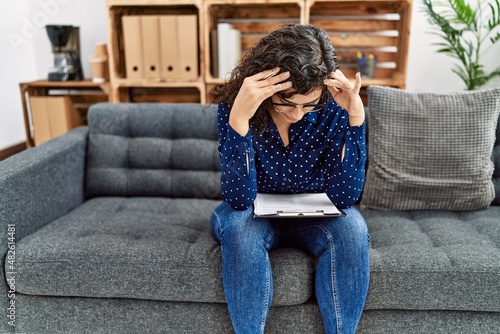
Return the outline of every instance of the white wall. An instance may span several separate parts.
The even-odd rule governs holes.
[[[17,51],[12,48],[7,38],[7,33],[14,30],[18,30],[19,21],[21,17],[28,17],[29,13],[29,6],[26,1],[20,1],[15,3],[10,3],[7,10],[7,2],[0,2],[0,61],[2,72],[0,79],[0,95],[1,99],[0,116],[0,149],[11,146],[25,140],[24,127],[24,122],[21,109],[21,103],[19,89],[19,83],[23,81],[33,80],[35,77],[36,69],[34,57],[34,49],[32,44],[23,45],[22,50]]]
[[[49,41],[44,28],[45,24],[68,24],[80,27],[81,50],[85,77],[90,77],[88,56],[94,53],[95,45],[101,42],[107,42],[108,34],[106,0],[17,0],[15,1],[0,1],[0,62],[2,70],[0,81],[1,102],[0,113],[0,150],[25,141],[24,122],[18,83],[45,78],[52,61]],[[413,91],[422,91],[445,92],[464,89],[464,85],[451,70],[452,62],[449,57],[435,52],[436,47],[431,44],[437,40],[429,33],[430,28],[422,12],[419,0],[415,0],[413,9],[407,80],[407,89]],[[488,71],[500,65],[500,44],[483,58]],[[489,83],[487,87],[500,86],[500,77]],[[16,36],[20,38],[13,41]]]
[[[410,42],[408,59],[407,82],[407,89],[413,91],[448,92],[465,89],[465,85],[457,75],[451,71],[455,60],[443,54],[436,53],[437,48],[433,43],[442,41],[430,33],[433,31],[426,18],[423,14],[423,8],[420,0],[414,0],[413,5]],[[487,72],[500,67],[500,43],[498,43],[487,52],[481,60],[485,65]],[[500,77],[496,77],[483,88],[500,86]]]
[[[27,82],[46,78],[53,60],[50,44],[44,27],[48,24],[66,24],[80,27],[80,34],[81,54],[84,76],[90,78],[90,65],[87,58],[95,52],[95,45],[101,42],[107,42],[108,36],[108,27],[106,7],[106,0],[16,0],[16,1],[0,1],[0,62],[2,71],[0,75],[0,94],[2,104],[0,108],[0,150],[25,141],[26,139],[19,86],[20,82]]]

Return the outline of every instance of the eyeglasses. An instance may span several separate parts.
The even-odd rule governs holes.
[[[328,89],[324,88],[321,95],[318,103],[314,104],[304,104],[300,107],[300,105],[293,104],[279,103],[275,103],[271,101],[271,105],[277,113],[291,113],[295,108],[301,108],[303,113],[317,112],[323,108],[327,105],[326,101],[327,97],[327,90]]]

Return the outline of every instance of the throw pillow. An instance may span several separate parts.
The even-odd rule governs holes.
[[[464,211],[480,209],[489,206],[494,198],[492,153],[498,116],[500,111],[500,89],[493,89],[447,93],[410,92],[394,88],[372,86],[367,88],[368,96],[368,164],[365,187],[360,204],[364,208],[399,210],[439,210]]]

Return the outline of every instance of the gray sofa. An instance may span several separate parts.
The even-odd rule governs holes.
[[[210,212],[221,202],[217,145],[216,107],[193,104],[99,104],[92,107],[88,116],[89,126],[79,128],[39,146],[0,162],[0,219],[1,253],[3,257],[0,304],[3,313],[0,333],[13,333],[15,328],[7,323],[14,321],[16,333],[40,334],[45,333],[231,333],[232,329],[225,303],[221,280],[221,256],[219,244],[212,238],[209,227]],[[465,212],[427,211],[390,211],[362,210],[371,235],[371,282],[365,309],[357,333],[482,333],[500,333],[500,206],[493,206],[484,210]],[[275,294],[265,333],[323,333],[322,321],[313,293],[314,260],[298,249],[278,249],[271,252]],[[495,149],[497,196],[495,202],[499,205],[500,149],[498,138]]]

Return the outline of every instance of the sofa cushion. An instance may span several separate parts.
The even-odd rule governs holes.
[[[409,210],[446,210],[461,211],[481,209],[490,205],[495,196],[495,190],[492,182],[493,164],[491,159],[495,138],[495,132],[500,110],[500,89],[446,93],[415,93],[393,88],[372,86],[368,88],[369,114],[368,148],[369,152],[369,165],[367,169],[366,183],[361,201],[362,207],[380,209]]]
[[[220,246],[210,233],[209,218],[218,201],[201,199],[135,198],[108,197],[91,199],[75,211],[53,222],[31,235],[18,241],[16,246],[17,276],[16,287],[19,293],[34,295],[71,296],[125,298],[195,302],[225,302],[222,286]],[[500,221],[500,207],[495,206],[484,210],[464,212],[362,210],[370,232],[371,282],[365,309],[446,310],[500,311]],[[308,300],[313,293],[314,260],[298,249],[279,248],[270,252],[273,270],[275,292],[272,305],[298,305]]]
[[[370,309],[440,310],[500,311],[500,207],[492,205],[489,209],[466,212],[422,211],[396,211],[360,210],[367,222],[370,233],[371,247],[370,259],[371,263],[371,276],[370,287],[365,308]]]
[[[89,137],[86,177],[86,196],[91,197],[104,195],[113,196],[168,196],[172,197],[221,198],[217,131],[216,116],[216,105],[206,106],[198,104],[103,104],[92,105],[88,113]]]
[[[17,292],[35,295],[129,298],[195,302],[225,302],[222,285],[220,245],[211,235],[209,219],[213,210],[221,201],[204,199],[181,199],[138,197],[133,198],[103,197],[91,199],[78,208],[18,242],[16,246],[16,255],[18,278],[16,284]],[[275,305],[289,305],[300,304],[308,300],[313,292],[313,260],[303,252],[293,249],[278,249],[270,253],[275,279]]]

